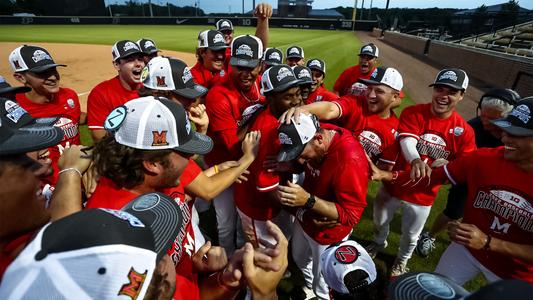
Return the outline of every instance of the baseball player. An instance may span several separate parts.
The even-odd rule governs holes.
[[[292,254],[295,263],[303,272],[307,288],[312,288],[316,296],[320,299],[329,299],[329,291],[321,273],[320,262],[320,256],[329,245],[339,242],[348,238],[353,228],[359,221],[366,206],[366,197],[368,178],[368,166],[363,148],[350,131],[335,126],[326,124],[320,125],[314,115],[301,115],[298,123],[294,121],[289,124],[282,123],[278,129],[281,150],[278,156],[278,162],[295,161],[302,165],[305,171],[305,179],[302,187],[287,180],[287,185],[278,186],[279,196],[281,204],[293,208],[297,219],[292,239],[293,243]]]
[[[313,82],[311,86],[311,92],[309,96],[306,101],[306,105],[307,104],[320,101],[332,101],[338,99],[338,95],[334,93],[327,90],[324,85],[324,82],[326,74],[326,64],[323,60],[314,58],[307,61],[306,66],[311,70]]]
[[[283,64],[283,54],[279,49],[273,48],[267,48],[263,56],[261,74],[262,74],[269,68],[276,65]]]
[[[348,94],[356,95],[360,95],[364,94],[365,86],[357,81],[360,79],[368,79],[371,75],[378,64],[377,59],[379,55],[379,49],[374,43],[370,43],[362,47],[359,54],[359,64],[348,68],[342,72],[336,81],[333,88],[333,92],[341,96]]]
[[[7,82],[3,76],[0,76],[0,97],[6,98],[12,100],[16,100],[16,94],[22,93],[26,93],[32,90],[31,89],[30,87],[23,86],[13,87]]]
[[[533,282],[533,223],[532,219],[533,209],[533,187],[531,183],[533,176],[533,97],[521,99],[506,118],[490,121],[502,130],[502,147],[478,149],[435,169],[413,184],[408,171],[386,172],[372,168],[372,178],[377,179],[391,180],[413,190],[428,189],[445,182],[456,184],[466,183],[468,191],[463,220],[450,223],[448,233],[453,241],[443,254],[435,271],[451,278],[460,286],[480,273],[490,282],[502,279],[519,279],[530,283]]]
[[[310,94],[313,81],[310,69],[304,66],[301,66],[297,65],[292,67],[293,71],[295,75],[300,81],[299,88],[300,86],[300,92],[303,103],[307,104],[307,100]]]
[[[101,82],[93,88],[88,96],[87,109],[88,127],[91,131],[92,140],[97,142],[105,135],[104,122],[106,118],[113,109],[125,103],[130,100],[138,97],[137,90],[142,86],[141,81],[141,74],[144,67],[145,67],[144,54],[135,42],[127,40],[122,40],[115,43],[112,49],[113,66],[117,70],[118,75],[108,80]]]
[[[304,51],[302,47],[294,45],[295,46],[290,46],[286,51],[286,64],[292,67],[297,65],[304,66],[305,66],[304,53]]]
[[[228,47],[225,43],[223,35],[219,31],[213,30],[206,30],[199,33],[198,38],[198,46],[196,50],[197,62],[191,70],[193,76],[196,83],[209,89],[223,80],[228,70],[224,64],[226,57],[226,51]]]
[[[57,180],[58,172],[57,162],[64,148],[72,145],[76,145],[80,144],[79,125],[85,123],[85,114],[81,114],[80,103],[76,92],[68,88],[60,87],[60,77],[57,67],[60,66],[65,67],[66,65],[55,63],[50,54],[47,50],[41,47],[25,45],[19,47],[12,51],[9,57],[9,62],[13,70],[15,79],[32,90],[25,93],[17,93],[16,98],[17,102],[31,115],[36,118],[52,117],[57,118],[55,126],[61,128],[64,132],[64,139],[58,144],[49,148],[49,155],[52,162],[52,166],[54,170],[54,174],[45,181],[54,186]]]
[[[400,155],[395,166],[395,170],[408,170],[414,179],[425,176],[430,170],[429,166],[438,160],[450,161],[476,149],[473,130],[455,110],[457,103],[462,100],[465,91],[468,85],[468,75],[461,69],[444,69],[439,72],[433,84],[432,103],[421,104],[406,108],[401,114],[398,129],[402,155]],[[420,191],[407,191],[400,185],[385,184],[379,192],[374,202],[374,222],[375,230],[374,241],[367,248],[368,252],[372,255],[387,246],[386,241],[389,231],[389,225],[397,209],[402,208],[402,233],[399,250],[395,261],[392,267],[391,276],[398,276],[408,271],[407,262],[411,256],[437,194],[440,185],[436,185],[431,189]]]
[[[493,148],[503,146],[501,139],[502,132],[498,127],[491,124],[490,121],[497,119],[506,117],[521,98],[514,90],[497,88],[488,91],[482,96],[478,105],[478,116],[468,121],[469,125],[473,128],[475,136],[476,146],[479,148]],[[434,243],[436,235],[445,228],[450,221],[462,219],[467,193],[467,185],[456,185],[450,188],[446,208],[437,217],[430,231],[422,233],[418,240],[415,250],[417,254],[423,257],[427,257],[434,248]]]
[[[152,39],[143,38],[141,39],[140,39],[136,42],[140,49],[145,55],[144,58],[145,64],[149,64],[147,63],[153,58],[158,56],[160,51],[157,47],[155,43]]]

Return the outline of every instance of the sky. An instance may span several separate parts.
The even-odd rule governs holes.
[[[195,2],[199,2],[201,8],[207,13],[241,13],[243,1],[246,12],[252,10],[252,0],[161,0],[152,0],[153,4],[166,5],[167,2],[179,6],[194,6]],[[390,0],[389,7],[412,8],[426,8],[430,7],[449,8],[460,8],[465,9],[476,8],[484,4],[487,6],[507,2],[506,0],[418,0]],[[321,9],[342,6],[353,7],[355,0],[315,0],[312,7]],[[372,7],[384,8],[386,4],[386,0],[364,0],[364,7],[369,8],[372,1]],[[527,9],[533,9],[533,0],[518,0],[520,6]],[[267,2],[277,9],[277,0],[255,0],[256,4],[262,2]],[[124,1],[120,0],[105,0],[106,4],[111,3],[120,3]],[[358,0],[358,7],[361,7],[363,0]],[[135,0],[138,2],[148,2],[148,0]]]

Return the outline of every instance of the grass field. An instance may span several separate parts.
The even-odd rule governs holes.
[[[111,26],[95,25],[91,26],[77,25],[20,25],[18,26],[0,26],[0,41],[21,42],[46,42],[69,43],[98,44],[112,45],[116,41],[122,39],[136,40],[142,37],[148,37],[155,40],[159,48],[194,53],[198,32],[207,28],[202,26],[139,26],[115,25]],[[326,61],[327,65],[326,87],[331,88],[338,75],[347,67],[356,63],[360,44],[357,38],[351,32],[335,31],[279,29],[271,29],[269,46],[284,50],[289,46],[294,44],[304,47],[306,58],[318,57]],[[364,244],[372,239],[372,202],[378,189],[378,183],[373,183],[369,186],[368,201],[368,206],[360,223],[354,231],[353,236]],[[442,253],[450,241],[444,233],[436,242],[437,249],[428,259],[423,259],[413,256],[408,266],[413,271],[418,270],[433,271]],[[393,222],[391,228],[391,233],[388,240],[389,246],[383,255],[378,256],[377,264],[391,266],[398,247],[400,231],[400,220],[398,216]],[[429,227],[437,215],[445,206],[447,193],[447,189],[443,188],[433,207],[427,223]],[[483,278],[478,278],[467,284],[468,289],[476,289],[484,283]],[[236,27],[236,35],[253,33],[255,29],[251,28]],[[403,100],[401,107],[397,109],[398,115],[403,107],[413,104],[406,90],[406,96]],[[83,140],[88,143],[86,128],[82,128]]]

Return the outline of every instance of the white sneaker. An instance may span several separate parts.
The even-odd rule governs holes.
[[[383,249],[387,247],[388,244],[386,240],[383,244],[377,244],[376,242],[372,242],[368,245],[365,248],[371,258],[373,259],[377,256],[378,252],[382,251]]]
[[[401,262],[397,260],[396,259],[391,269],[391,277],[396,277],[404,274],[408,272],[409,272],[409,268],[407,268],[407,262]]]

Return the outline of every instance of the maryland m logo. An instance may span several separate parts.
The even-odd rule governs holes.
[[[165,81],[165,76],[156,76],[156,80],[158,88],[159,87],[167,87],[166,80]]]
[[[156,131],[152,131],[153,135],[153,141],[152,146],[166,146],[170,144],[167,141],[167,131],[165,130],[160,132]]]
[[[119,297],[121,295],[129,296],[133,300],[137,299],[142,287],[146,277],[148,271],[147,270],[142,274],[135,271],[132,266],[128,274],[128,278],[129,282],[123,285],[118,293]]]

